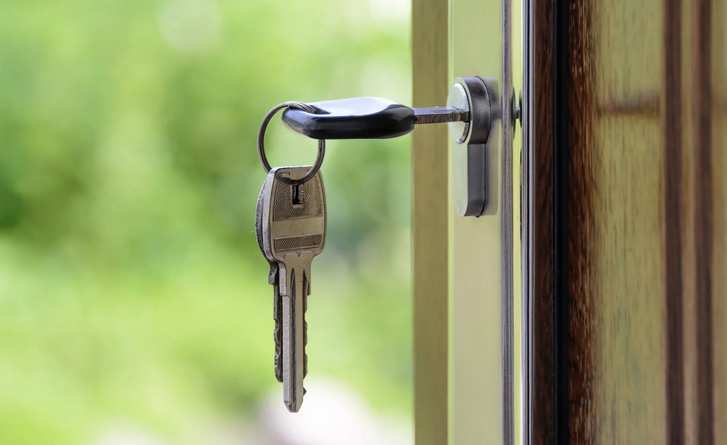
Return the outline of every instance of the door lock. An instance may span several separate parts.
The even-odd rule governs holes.
[[[452,165],[454,204],[456,213],[462,216],[479,216],[484,213],[487,203],[487,144],[496,128],[495,121],[501,119],[501,109],[497,79],[474,76],[456,79],[450,90],[446,107],[412,108],[381,98],[364,97],[309,103],[310,109],[288,108],[284,111],[282,119],[286,126],[296,132],[315,139],[384,139],[402,136],[414,130],[415,125],[441,123],[448,123],[451,136],[457,145],[453,146]]]

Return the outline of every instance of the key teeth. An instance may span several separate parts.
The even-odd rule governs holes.
[[[282,346],[282,331],[281,327],[282,313],[282,303],[277,285],[275,285],[274,298],[274,318],[275,324],[274,331],[275,353],[274,361],[276,378],[281,384],[283,381]]]
[[[303,334],[304,340],[304,350],[305,352],[308,342],[308,325],[306,320],[305,322],[305,315],[307,311],[307,304],[310,286],[310,281],[308,278],[308,274],[306,274],[305,277],[306,288],[307,286],[306,292],[303,297],[303,308],[304,330]],[[304,352],[304,377],[307,376],[308,370],[308,358],[307,353]]]
[[[278,279],[278,269],[277,265],[273,265],[273,263],[271,263],[271,264],[268,277],[268,284],[273,285],[277,285]]]
[[[275,373],[276,379],[278,382],[283,383],[283,378],[281,369],[282,365],[279,354],[275,354]]]
[[[277,349],[275,353],[274,360],[275,372],[275,376],[278,382],[282,383],[283,382],[281,352]],[[276,349],[278,345],[276,343]]]

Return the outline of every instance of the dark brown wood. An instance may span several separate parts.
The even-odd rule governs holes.
[[[593,24],[594,6],[587,0],[575,0],[570,2],[569,15],[568,94],[568,199],[567,203],[568,219],[568,258],[568,279],[569,363],[570,400],[569,411],[569,434],[570,444],[592,443],[598,439],[599,420],[592,410],[596,387],[596,368],[597,326],[599,315],[598,288],[592,281],[598,267],[598,257],[593,254],[598,245],[597,218],[599,203],[595,195],[598,180],[596,172],[600,165],[597,151],[594,146],[594,127],[596,123],[595,63],[596,51]]]
[[[677,210],[682,208],[682,152],[683,136],[682,131],[684,107],[682,99],[682,70],[681,41],[682,31],[681,14],[682,4],[681,0],[663,0],[663,68],[664,84],[662,92],[662,120],[664,153],[662,158],[664,171],[663,222],[665,253],[665,289],[666,323],[665,329],[666,343],[666,406],[667,414],[666,423],[668,444],[681,444],[685,441],[684,358],[684,341],[683,322],[684,294],[682,260],[683,247],[682,240],[683,212]]]
[[[727,320],[725,263],[727,255],[725,171],[726,167],[725,34],[716,30],[724,16],[724,2],[667,0],[545,0],[534,3],[534,29],[533,155],[533,198],[532,289],[532,438],[534,443],[725,443],[727,432],[724,420],[727,409],[727,333],[721,328]],[[566,339],[568,363],[562,367],[562,341]],[[562,402],[563,375],[567,386],[565,410]]]
[[[554,249],[553,214],[553,64],[552,58],[554,33],[553,22],[553,2],[548,0],[534,2],[534,20],[533,59],[535,66],[533,70],[533,95],[534,109],[532,126],[534,134],[533,166],[528,166],[533,169],[533,213],[534,231],[532,235],[532,271],[533,275],[532,302],[532,349],[533,353],[531,394],[533,415],[532,420],[532,443],[539,445],[555,443],[555,394],[553,310],[553,253]]]
[[[704,444],[727,443],[727,316],[727,84],[726,41],[722,23],[727,5],[722,1],[642,0],[544,0],[534,2],[533,90],[533,193],[524,196],[533,203],[532,232],[532,358],[531,423],[532,443],[598,444],[603,443]],[[564,339],[567,362],[562,364]]]

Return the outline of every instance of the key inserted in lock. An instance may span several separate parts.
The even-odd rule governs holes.
[[[487,203],[487,143],[495,127],[492,122],[501,118],[497,79],[474,76],[456,79],[449,95],[446,107],[412,108],[385,99],[366,97],[327,101],[307,104],[315,108],[315,113],[295,108],[287,108],[282,115],[283,122],[294,131],[315,139],[382,139],[402,136],[412,131],[417,124],[449,123],[450,131],[457,145],[453,149],[453,183],[455,212],[462,216],[481,216],[485,211]]]

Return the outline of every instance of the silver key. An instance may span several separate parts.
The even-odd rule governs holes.
[[[262,188],[257,202],[256,211],[256,219],[255,226],[258,245],[269,264],[268,283],[273,285],[274,292],[273,316],[275,325],[274,330],[275,353],[274,358],[274,366],[276,379],[280,382],[283,383],[281,358],[282,352],[282,330],[279,328],[282,320],[282,303],[278,283],[278,263],[265,250],[263,242],[264,237],[262,220],[263,216],[262,211],[262,205],[265,200],[264,193],[270,193],[271,188],[265,186],[268,184],[267,177]]]
[[[311,167],[282,167],[270,171],[265,187],[270,189],[262,193],[262,244],[267,257],[273,258],[278,263],[278,283],[282,304],[282,369],[284,389],[284,401],[289,411],[296,412],[300,409],[305,392],[303,381],[307,369],[305,352],[306,334],[305,312],[310,289],[312,260],[324,250],[326,230],[326,210],[324,188],[320,172],[304,184],[296,185],[295,180],[302,178]]]

